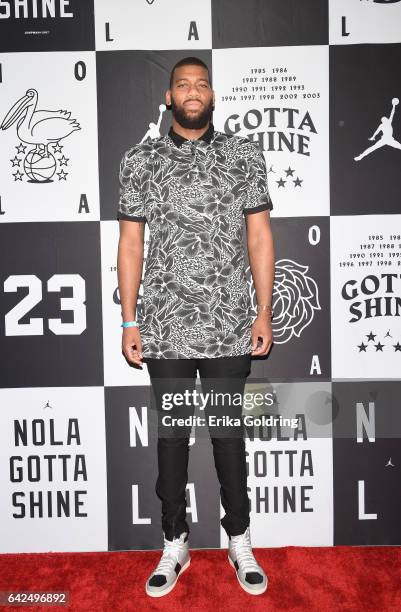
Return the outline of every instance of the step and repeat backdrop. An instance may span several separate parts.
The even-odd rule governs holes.
[[[401,545],[401,443],[401,195],[401,1],[380,0],[245,0],[1,0],[0,5],[0,339],[0,552],[95,551],[161,548],[160,502],[156,495],[156,422],[147,370],[129,366],[121,351],[121,312],[117,279],[119,164],[124,152],[134,144],[168,132],[172,113],[163,105],[171,68],[181,58],[195,54],[210,66],[216,101],[213,122],[217,130],[255,140],[265,155],[273,209],[271,216],[276,255],[273,332],[275,342],[268,358],[253,359],[243,410],[256,415],[261,406],[274,419],[246,428],[248,478],[253,546]],[[193,430],[186,504],[193,548],[226,547],[227,538],[220,525],[222,511],[210,440]],[[255,294],[248,265],[249,292],[255,306]],[[293,428],[283,418],[298,418]]]

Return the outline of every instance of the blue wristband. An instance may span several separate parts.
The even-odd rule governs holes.
[[[137,321],[130,321],[126,322],[123,322],[121,325],[121,327],[139,327],[139,323],[138,325]]]

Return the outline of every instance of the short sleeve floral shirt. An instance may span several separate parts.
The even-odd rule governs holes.
[[[243,232],[243,216],[273,208],[268,189],[264,155],[256,144],[244,137],[229,135],[216,131],[210,122],[207,131],[197,140],[186,140],[171,128],[168,134],[133,146],[123,156],[120,166],[120,193],[117,218],[149,223],[149,242],[144,274],[142,300],[137,309],[137,318],[141,335],[143,357],[148,358],[215,358],[251,354],[251,329],[253,314],[245,271]]]

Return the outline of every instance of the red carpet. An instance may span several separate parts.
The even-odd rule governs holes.
[[[59,590],[70,591],[70,605],[61,607],[21,606],[20,611],[63,610],[102,612],[119,612],[127,610],[211,610],[238,611],[250,605],[253,610],[275,611],[302,610],[325,612],[371,611],[392,612],[401,611],[401,547],[379,546],[367,546],[355,547],[337,546],[333,547],[288,547],[265,549],[254,549],[255,556],[269,576],[269,587],[262,596],[247,595],[240,587],[234,572],[228,562],[225,550],[191,550],[191,566],[183,573],[173,591],[160,599],[149,598],[144,591],[144,582],[161,555],[158,551],[136,552],[9,554],[0,556],[0,590]],[[17,610],[17,607],[0,606],[0,610]]]

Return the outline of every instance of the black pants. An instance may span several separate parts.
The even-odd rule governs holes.
[[[189,439],[191,427],[169,428],[168,435],[161,432],[168,430],[159,428],[161,417],[166,415],[166,409],[162,402],[162,395],[166,393],[181,393],[195,389],[198,368],[203,395],[209,392],[219,392],[242,398],[246,379],[250,372],[251,364],[251,354],[232,357],[192,359],[161,359],[143,358],[147,365],[159,419],[159,426],[157,446],[158,452],[158,476],[156,484],[156,493],[162,503],[162,527],[167,539],[171,540],[190,528],[186,520],[186,488],[188,477]],[[242,421],[240,426],[209,427],[215,466],[220,485],[221,502],[226,514],[221,520],[221,524],[228,535],[238,535],[244,532],[249,524],[250,501],[247,492],[247,482],[245,444]],[[241,419],[242,407],[240,403],[230,407],[208,403],[204,408],[205,425],[209,425],[209,417],[227,415],[232,418]],[[167,411],[170,416],[188,416],[194,414],[195,403],[179,407],[175,406]]]

